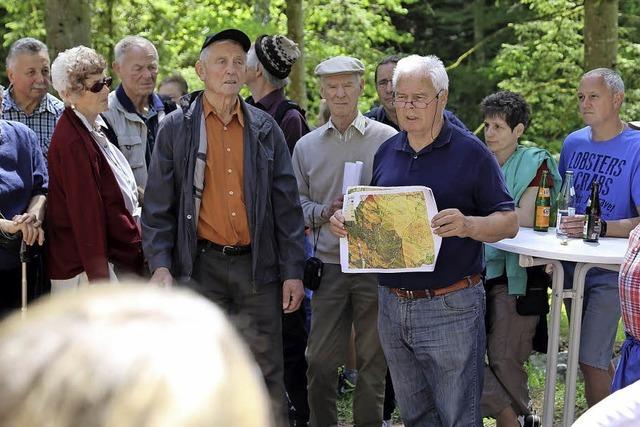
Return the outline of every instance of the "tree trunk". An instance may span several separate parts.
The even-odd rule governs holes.
[[[90,18],[90,0],[45,0],[45,13],[46,43],[48,46],[51,59],[55,58],[59,52],[72,47],[80,45],[90,46],[91,21]]]
[[[619,9],[618,0],[584,0],[584,68],[586,72],[595,68],[604,67],[612,69],[616,67],[617,63],[618,27],[618,11]]]
[[[106,10],[107,20],[107,30],[108,38],[111,42],[108,47],[106,54],[107,56],[107,61],[108,67],[110,70],[115,59],[114,55],[114,50],[115,44],[113,44],[114,36],[113,13],[114,6],[115,0],[106,0],[107,8],[107,12]],[[115,72],[111,74],[115,76]]]
[[[268,24],[270,20],[270,0],[254,0],[253,10],[254,14],[254,20],[258,23],[264,25]]]
[[[306,108],[306,96],[304,55],[304,17],[303,0],[286,0],[287,32],[288,37],[297,43],[301,53],[301,55],[293,66],[290,77],[291,81],[288,92],[289,97],[299,104],[302,108]]]
[[[476,45],[482,41],[484,37],[485,23],[485,0],[474,0],[472,7],[473,13],[474,44]],[[484,46],[479,47],[474,56],[477,62],[482,65],[486,62],[486,55],[485,51]]]

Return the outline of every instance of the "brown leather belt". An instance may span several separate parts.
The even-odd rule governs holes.
[[[481,281],[481,274],[473,274],[462,279],[444,288],[417,290],[410,290],[398,288],[388,288],[390,292],[401,298],[408,299],[433,298],[439,296],[445,295],[459,290],[475,286]]]

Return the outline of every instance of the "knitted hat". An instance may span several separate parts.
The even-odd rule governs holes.
[[[266,70],[275,77],[280,79],[284,79],[290,74],[292,66],[300,56],[300,51],[296,43],[284,36],[278,35],[274,36],[262,35],[255,40],[255,50],[257,58]]]

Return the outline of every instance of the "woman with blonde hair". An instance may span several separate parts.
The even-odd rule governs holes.
[[[135,180],[130,167],[122,153],[108,141],[103,131],[106,125],[99,114],[107,110],[109,89],[112,79],[105,75],[106,61],[91,48],[79,46],[60,53],[51,66],[52,82],[66,106],[52,137],[48,158],[50,182],[47,208],[49,269],[53,291],[76,287],[84,283],[101,279],[117,280],[116,273],[141,273],[143,261],[140,232],[136,219],[140,216]]]

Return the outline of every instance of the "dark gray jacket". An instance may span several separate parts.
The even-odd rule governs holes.
[[[282,131],[270,115],[240,100],[244,117],[244,177],[243,190],[251,236],[253,281],[257,285],[290,279],[302,279],[304,264],[303,234],[304,227],[296,181],[293,173],[290,156]],[[149,169],[142,214],[142,236],[144,252],[152,272],[159,267],[167,267],[179,281],[191,276],[197,249],[197,216],[195,199],[194,175],[202,118],[202,92],[191,95],[190,100],[165,118],[159,128]]]

